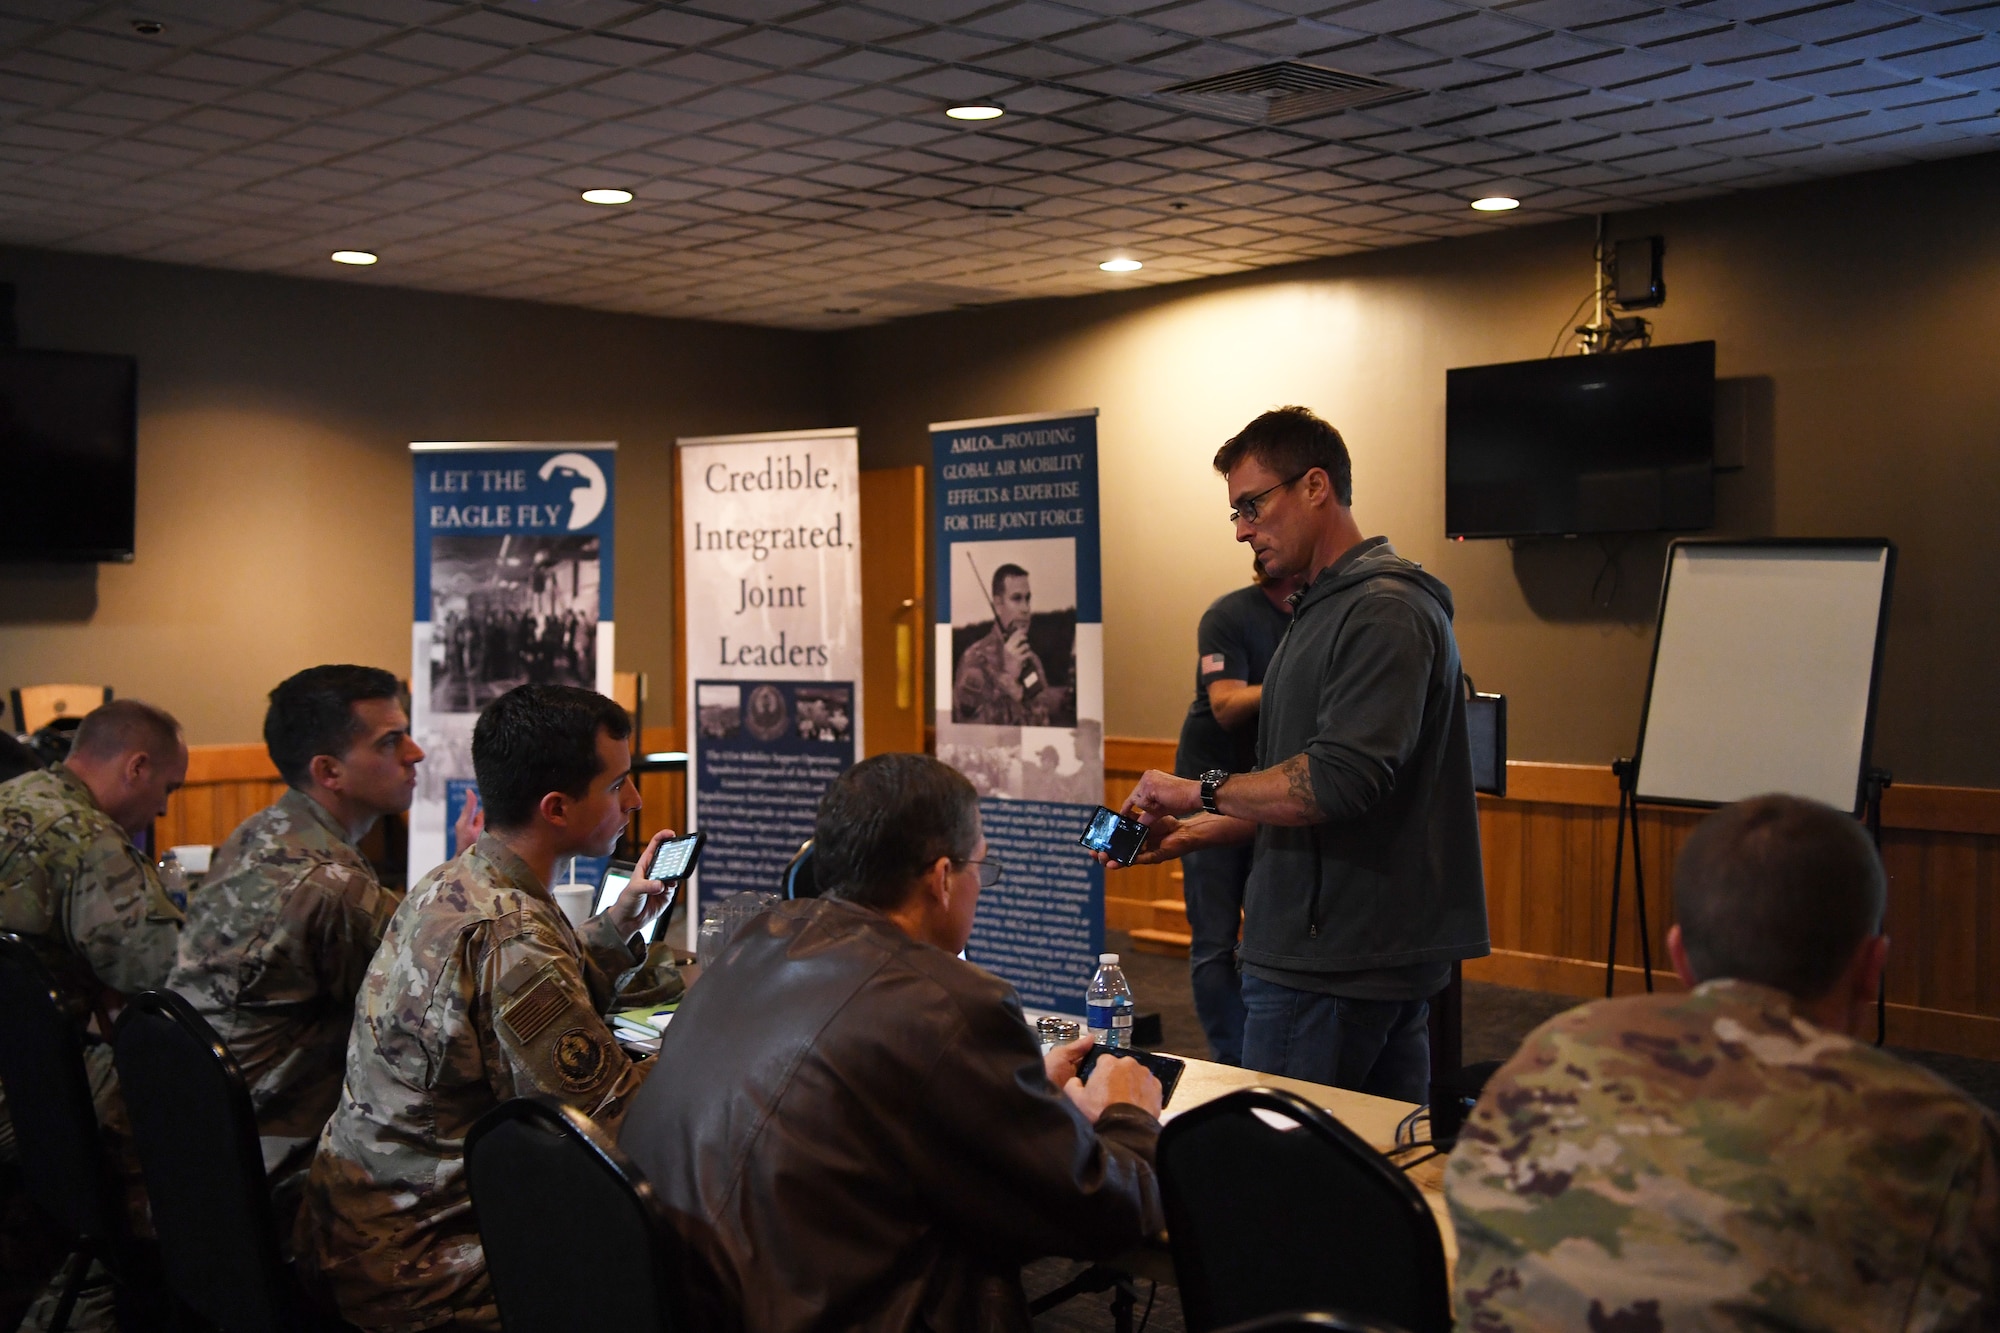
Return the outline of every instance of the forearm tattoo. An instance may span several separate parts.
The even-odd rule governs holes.
[[[1307,807],[1316,808],[1317,802],[1312,783],[1308,757],[1300,753],[1284,762],[1280,767],[1287,777],[1289,797]]]

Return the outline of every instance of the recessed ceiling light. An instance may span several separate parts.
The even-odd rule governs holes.
[[[963,121],[983,121],[996,119],[1004,115],[1004,108],[997,103],[985,102],[974,102],[946,108],[945,114],[950,118]]]
[[[1099,268],[1103,271],[1113,273],[1124,273],[1137,271],[1143,268],[1143,263],[1135,259],[1122,257],[1107,260],[1100,263]]]
[[[365,266],[377,263],[379,256],[371,252],[355,250],[340,250],[332,253],[330,257],[335,262],[348,265]]]
[[[582,201],[602,205],[621,205],[631,202],[634,196],[629,190],[608,188],[584,190],[581,195]]]
[[[1489,212],[1502,212],[1512,210],[1520,206],[1519,199],[1503,196],[1488,196],[1471,201],[1470,207],[1476,211]]]

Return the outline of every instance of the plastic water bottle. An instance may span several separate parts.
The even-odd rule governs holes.
[[[180,910],[185,911],[187,904],[187,877],[175,850],[169,849],[156,866],[163,890],[170,901]]]
[[[1118,1049],[1131,1048],[1134,1005],[1133,993],[1119,964],[1119,954],[1105,953],[1099,956],[1099,965],[1086,992],[1087,1029],[1095,1044]]]

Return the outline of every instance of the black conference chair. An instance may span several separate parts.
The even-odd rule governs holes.
[[[807,839],[788,864],[782,876],[783,896],[787,899],[804,899],[815,898],[820,895],[814,867],[814,839]]]
[[[667,1333],[687,1326],[680,1313],[683,1290],[678,1245],[645,1178],[588,1117],[560,1103],[517,1097],[488,1112],[472,1128],[466,1142],[468,1184],[505,1333],[571,1333],[580,1328],[602,1333]]]
[[[1350,1318],[1388,1320],[1414,1333],[1448,1333],[1451,1323],[1444,1249],[1435,1219],[1417,1189],[1394,1165],[1324,1111],[1291,1093],[1252,1087],[1184,1112],[1166,1125],[1157,1144],[1157,1161],[1171,1244],[1188,1328],[1198,1333],[1287,1311],[1338,1310]]]
[[[51,1320],[50,1333],[66,1329],[91,1262],[100,1262],[119,1285],[120,1322],[144,1323],[152,1305],[123,1288],[147,1281],[147,1266],[130,1238],[121,1197],[105,1158],[78,1025],[64,1012],[57,987],[43,962],[18,935],[0,933],[0,1077],[19,1150],[21,1174],[29,1199],[70,1238],[69,1275]]]
[[[1398,1327],[1383,1322],[1362,1320],[1322,1311],[1314,1312],[1286,1312],[1234,1325],[1220,1333],[1404,1333]]]
[[[114,1056],[157,1231],[165,1280],[179,1300],[221,1333],[279,1333],[329,1324],[310,1311],[283,1256],[250,1096],[242,1073],[213,1029],[180,995],[151,990],[134,997],[117,1021]]]

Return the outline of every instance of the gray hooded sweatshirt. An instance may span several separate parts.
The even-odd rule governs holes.
[[[1304,752],[1323,822],[1305,827],[1260,827],[1245,897],[1241,956],[1247,972],[1306,989],[1381,998],[1384,971],[1433,974],[1443,963],[1490,953],[1478,825],[1459,655],[1451,627],[1453,604],[1448,588],[1378,538],[1364,542],[1325,570],[1296,597],[1293,623],[1266,671],[1261,702],[1257,751],[1259,768],[1270,768]],[[1350,991],[1336,974],[1356,974]]]

